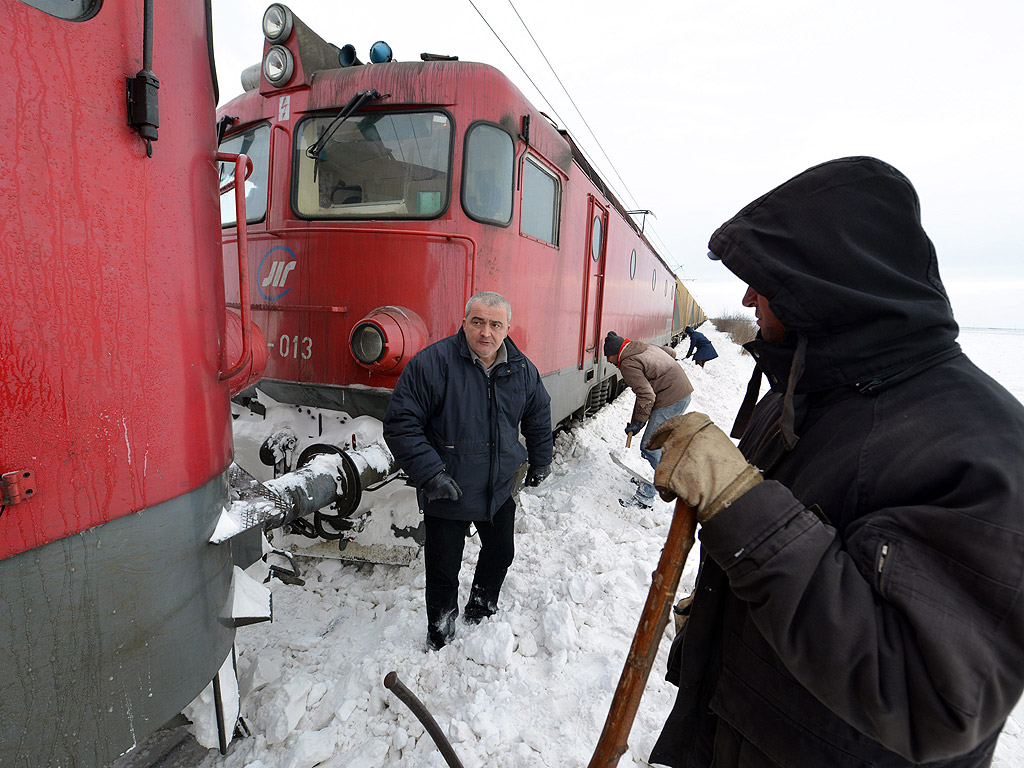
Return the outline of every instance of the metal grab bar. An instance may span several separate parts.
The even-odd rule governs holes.
[[[250,295],[248,276],[248,250],[244,182],[252,172],[253,166],[251,159],[244,154],[216,152],[216,160],[220,162],[233,162],[235,167],[234,175],[230,182],[220,189],[222,195],[234,189],[236,221],[240,308],[242,328],[242,347],[239,359],[231,368],[219,372],[219,380],[223,381],[231,378],[241,371],[251,359],[252,353],[251,347],[252,343]]]

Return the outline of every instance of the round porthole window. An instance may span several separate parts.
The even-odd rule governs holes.
[[[637,254],[634,248],[631,255],[630,268],[630,276],[631,280],[635,278],[636,269],[637,261]]]
[[[603,234],[602,230],[601,215],[594,216],[592,228],[592,257],[594,261],[598,261],[601,253],[602,245],[602,238]]]
[[[652,273],[652,291],[656,290],[657,276],[657,272],[655,268]]]

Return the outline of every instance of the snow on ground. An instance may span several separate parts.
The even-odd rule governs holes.
[[[307,568],[305,588],[272,581],[274,622],[241,628],[236,635],[244,714],[254,736],[235,742],[226,758],[211,750],[202,768],[336,768],[440,768],[446,764],[415,716],[381,684],[393,669],[433,714],[466,767],[548,766],[562,768],[587,765],[599,736],[667,533],[672,507],[658,500],[654,511],[621,508],[616,499],[633,491],[626,473],[610,461],[609,450],[624,451],[624,431],[634,400],[629,391],[581,426],[557,437],[554,474],[539,487],[522,492],[517,522],[517,556],[503,589],[499,613],[477,626],[459,624],[455,641],[439,652],[425,652],[424,574],[421,557],[407,567],[345,564],[327,560]],[[752,362],[709,324],[703,329],[721,354],[703,370],[686,361],[681,363],[696,388],[692,409],[706,412],[727,432],[744,393]],[[675,688],[662,679],[673,629],[668,627],[619,766],[647,766],[646,759],[674,699]],[[966,332],[960,340],[972,359],[1010,387],[1024,402],[1024,333]],[[1007,723],[994,765],[1000,768],[1024,765],[1023,705]],[[462,578],[463,599],[467,595],[478,546],[473,537],[468,540]],[[698,557],[694,549],[681,580],[680,595],[692,590]],[[626,455],[635,470],[651,475],[635,444]]]

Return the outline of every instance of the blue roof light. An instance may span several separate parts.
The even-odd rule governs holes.
[[[369,56],[371,62],[375,64],[383,63],[392,61],[392,49],[385,41],[378,41],[371,46]]]

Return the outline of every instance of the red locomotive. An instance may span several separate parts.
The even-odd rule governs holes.
[[[600,341],[607,330],[662,345],[705,317],[566,132],[556,128],[502,73],[487,65],[424,53],[416,62],[394,61],[385,42],[375,44],[364,66],[351,45],[339,47],[324,41],[282,4],[272,4],[265,13],[263,61],[242,74],[245,92],[218,110],[222,151],[245,152],[256,164],[246,187],[247,223],[239,228],[229,205],[223,218],[225,266],[232,262],[238,233],[247,231],[253,316],[269,344],[266,376],[258,385],[255,421],[245,412],[236,423],[237,462],[261,479],[289,470],[317,453],[358,450],[380,438],[379,423],[398,375],[415,352],[458,329],[468,298],[479,289],[505,294],[512,306],[511,336],[538,366],[551,395],[554,426],[612,399],[622,386],[616,370],[602,357]],[[334,524],[354,513],[364,483],[385,479],[393,468],[386,467],[357,481],[355,469],[348,468],[348,501],[338,506]],[[228,296],[237,298],[238,285],[228,281]]]
[[[154,23],[152,0],[3,0],[3,16],[16,66],[0,97],[3,228],[0,257],[6,288],[0,315],[0,633],[0,763],[18,766],[103,766],[163,725],[210,683],[230,653],[235,633],[226,603],[233,578],[232,545],[208,543],[230,498],[225,473],[233,457],[229,394],[249,384],[265,342],[240,330],[247,325],[225,311],[218,222],[214,76],[204,0],[164,3]]]

